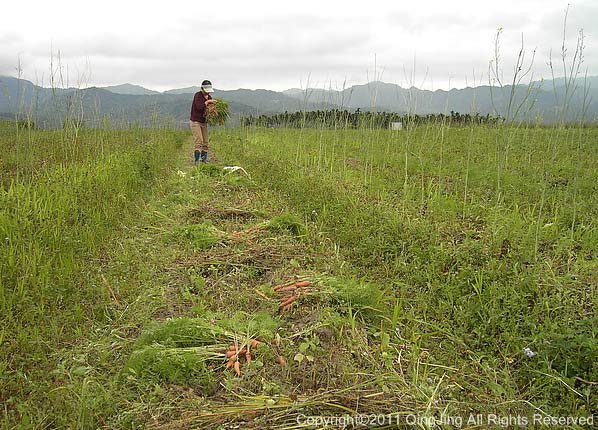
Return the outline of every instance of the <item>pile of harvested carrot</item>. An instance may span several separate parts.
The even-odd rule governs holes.
[[[283,295],[280,300],[279,309],[281,312],[285,312],[289,310],[299,295],[303,293],[303,290],[311,285],[311,281],[305,280],[303,281],[295,282],[288,284],[277,285],[273,287],[273,290],[278,293],[282,293]]]
[[[235,344],[231,344],[226,352],[226,356],[229,360],[226,365],[226,369],[234,368],[237,375],[240,376],[241,372],[240,373],[241,365],[240,360],[243,356],[248,365],[252,360],[251,351],[253,349],[257,349],[261,342],[253,338],[248,344],[240,349]]]
[[[240,348],[238,345],[232,344],[228,347],[225,354],[228,359],[225,369],[229,369],[233,368],[238,377],[241,375],[241,360],[243,357],[248,365],[252,360],[251,350],[256,350],[262,342],[256,339],[250,339],[250,341],[244,346]],[[279,353],[277,360],[281,366],[286,366],[286,359]]]

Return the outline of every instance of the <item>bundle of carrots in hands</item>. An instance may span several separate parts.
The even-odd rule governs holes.
[[[280,298],[279,310],[284,313],[290,309],[297,298],[301,293],[300,289],[308,287],[311,285],[311,282],[307,280],[304,281],[294,282],[290,284],[277,285],[273,287],[274,292],[283,293],[281,300]]]

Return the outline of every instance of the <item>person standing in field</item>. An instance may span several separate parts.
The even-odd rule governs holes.
[[[214,91],[210,80],[203,80],[200,91],[195,93],[191,108],[190,123],[190,127],[192,132],[194,144],[194,164],[198,165],[199,162],[206,163],[209,149],[208,132],[206,116],[208,106],[215,103],[210,94]]]

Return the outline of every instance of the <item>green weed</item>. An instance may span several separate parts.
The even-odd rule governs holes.
[[[168,236],[170,241],[178,241],[189,244],[194,249],[200,250],[203,249],[207,249],[219,242],[220,238],[218,230],[209,222],[204,222],[202,223],[176,227],[173,231],[169,232]]]
[[[294,215],[290,214],[283,214],[274,217],[269,221],[267,222],[265,226],[268,230],[276,232],[287,232],[295,236],[303,236],[307,234],[307,229],[304,223],[298,218]]]
[[[142,382],[146,384],[167,382],[182,385],[188,385],[192,384],[207,394],[214,388],[215,382],[214,369],[209,366],[208,360],[216,360],[222,363],[222,346],[218,347],[220,354],[213,348],[206,347],[186,348],[168,348],[152,345],[134,351],[126,365],[126,372],[128,379]]]

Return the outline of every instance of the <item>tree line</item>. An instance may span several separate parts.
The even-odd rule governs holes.
[[[403,127],[434,123],[441,123],[449,125],[460,126],[502,123],[504,119],[500,116],[482,115],[478,113],[470,114],[462,114],[452,111],[448,114],[441,113],[420,115],[416,114],[403,114],[391,112],[376,112],[356,110],[354,111],[333,109],[331,110],[323,110],[287,112],[269,115],[249,115],[241,118],[241,125],[246,126],[303,128],[304,127],[342,128],[359,128],[363,127],[376,128],[390,128],[391,123],[401,123]]]

